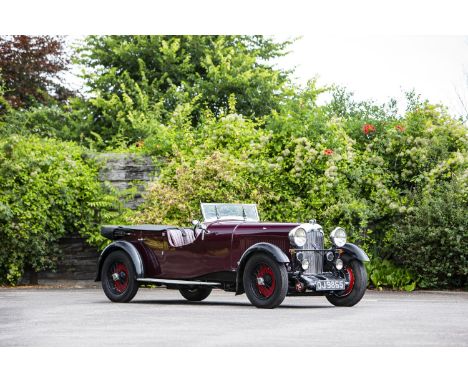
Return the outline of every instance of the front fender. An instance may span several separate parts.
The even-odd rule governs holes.
[[[361,248],[356,245],[352,243],[346,243],[343,247],[339,248],[343,250],[345,254],[362,262],[366,262],[371,260],[369,258],[367,255]]]
[[[135,246],[131,243],[126,241],[115,241],[108,245],[102,252],[99,258],[98,265],[98,269],[95,281],[101,281],[101,272],[103,263],[106,257],[112,252],[118,250],[125,252],[131,259],[135,269],[136,273],[136,278],[144,278],[144,269],[142,260],[140,255],[138,251]]]
[[[243,289],[242,282],[244,269],[247,262],[250,257],[255,253],[260,252],[268,254],[274,258],[278,263],[289,263],[290,259],[286,255],[280,248],[270,243],[261,242],[253,245],[246,250],[241,257],[238,264],[236,275],[236,295],[243,293]]]

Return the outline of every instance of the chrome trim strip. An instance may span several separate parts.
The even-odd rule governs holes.
[[[219,286],[223,285],[221,283],[211,282],[192,281],[182,280],[165,279],[145,278],[138,278],[137,280],[138,282],[159,283],[163,284],[180,285],[193,285],[214,286]]]

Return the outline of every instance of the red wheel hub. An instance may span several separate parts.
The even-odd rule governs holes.
[[[113,283],[115,290],[119,293],[124,293],[128,286],[128,270],[125,264],[121,263],[116,263],[113,268],[112,277]]]
[[[259,266],[257,271],[255,275],[256,279],[257,288],[260,295],[266,298],[271,297],[274,292],[275,288],[275,277],[273,271],[269,266],[263,264]]]
[[[351,267],[347,267],[346,270],[348,276],[349,282],[349,284],[344,291],[343,296],[346,296],[350,294],[353,289],[355,281],[355,278],[354,273]]]

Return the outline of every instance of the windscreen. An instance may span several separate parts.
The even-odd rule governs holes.
[[[240,220],[257,222],[260,220],[259,217],[256,204],[237,204],[215,203],[201,203],[201,209],[204,221],[227,220]]]

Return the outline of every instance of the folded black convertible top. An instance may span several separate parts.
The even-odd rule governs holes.
[[[123,236],[122,233],[133,231],[147,231],[158,232],[163,231],[169,229],[174,229],[178,227],[167,225],[156,225],[146,224],[144,225],[107,225],[101,227],[101,235],[109,239],[115,239]]]

